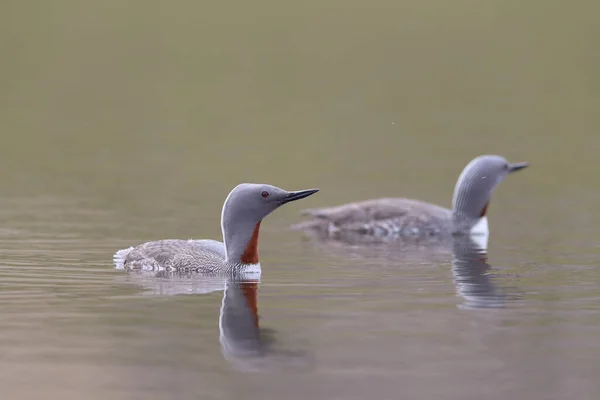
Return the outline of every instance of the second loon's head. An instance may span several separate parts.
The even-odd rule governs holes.
[[[528,162],[510,163],[504,158],[498,155],[483,155],[475,158],[464,168],[459,177],[455,187],[452,204],[454,229],[460,232],[466,232],[471,229],[485,217],[491,196],[495,188],[508,174],[522,169],[528,166]]]

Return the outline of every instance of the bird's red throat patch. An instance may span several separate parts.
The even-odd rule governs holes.
[[[489,203],[489,201],[488,201],[483,208],[480,214],[480,218],[484,217],[485,215],[486,217],[487,210]]]
[[[240,259],[243,264],[257,264],[259,261],[258,243],[259,233],[261,221],[259,221],[256,225],[254,229],[251,237],[247,245],[245,250]]]

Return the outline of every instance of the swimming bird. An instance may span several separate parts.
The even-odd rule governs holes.
[[[290,192],[271,185],[244,183],[235,187],[226,198],[221,212],[221,223],[223,242],[212,240],[188,240],[170,239],[149,242],[115,252],[113,259],[117,268],[158,271],[194,271],[206,273],[234,273],[244,271],[260,271],[258,245],[259,231],[262,220],[273,211],[284,204],[307,197],[317,192],[318,189],[295,191]]]
[[[333,207],[303,210],[303,214],[314,218],[295,225],[291,229],[313,232],[324,238],[341,239],[359,242],[361,237],[373,242],[372,238],[388,240],[403,238],[439,238],[458,234],[481,235],[488,236],[487,212],[491,196],[495,188],[508,175],[528,166],[528,162],[510,163],[500,155],[481,155],[472,160],[462,171],[455,186],[451,210],[440,206],[409,198],[381,198],[345,204]]]

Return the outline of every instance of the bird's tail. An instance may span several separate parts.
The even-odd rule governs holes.
[[[113,257],[113,261],[116,269],[123,269],[124,267],[125,262],[128,255],[134,248],[132,247],[128,247],[130,248],[120,250],[115,253]]]

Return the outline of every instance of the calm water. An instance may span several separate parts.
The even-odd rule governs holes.
[[[4,2],[0,7],[2,66],[0,73],[0,398],[5,399],[362,399],[597,399],[600,395],[600,212],[600,166],[600,58],[597,48],[599,6],[592,2],[519,1],[342,1],[202,3],[201,2]],[[528,160],[532,167],[507,179],[497,190],[488,212],[492,234],[487,257],[458,246],[433,252],[413,247],[365,249],[317,244],[286,228],[300,219],[298,210],[379,196],[409,196],[449,206],[456,177],[469,160],[480,153],[499,153],[514,161]],[[280,209],[264,221],[260,247],[263,272],[259,282],[206,281],[193,276],[151,277],[112,269],[113,251],[144,241],[163,238],[220,238],[220,207],[229,190],[241,181],[267,182],[291,189],[321,187],[319,194]],[[260,327],[245,300],[256,301]]]

